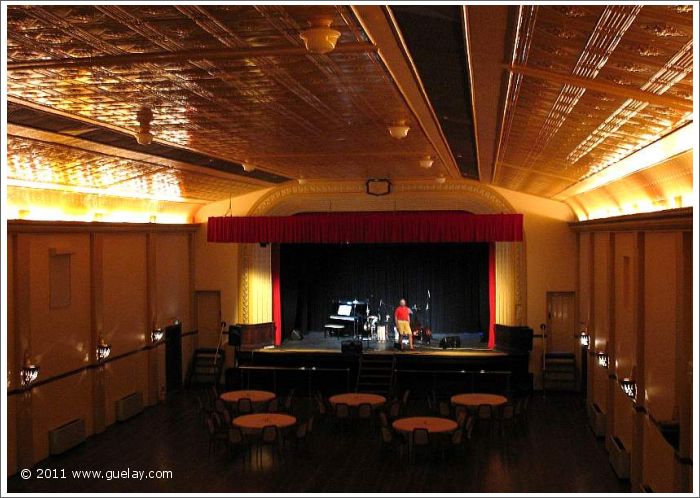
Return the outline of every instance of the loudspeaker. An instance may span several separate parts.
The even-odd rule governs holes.
[[[303,335],[299,330],[295,329],[293,329],[290,335],[290,340],[301,340],[303,339]]]
[[[230,325],[228,333],[228,344],[232,346],[240,346],[241,342],[241,327],[236,325]]]
[[[343,340],[341,343],[341,352],[344,354],[355,354],[357,355],[362,354],[363,348],[362,342],[359,340]]]
[[[452,349],[459,348],[461,345],[461,341],[459,336],[445,336],[440,341],[440,347],[443,349],[451,348]]]

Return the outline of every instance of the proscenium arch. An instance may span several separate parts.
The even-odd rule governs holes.
[[[305,212],[409,211],[454,210],[482,214],[517,213],[506,198],[490,187],[474,182],[447,182],[443,183],[410,181],[393,183],[391,193],[385,196],[372,196],[367,194],[364,181],[310,181],[302,184],[290,182],[275,188],[263,195],[248,211],[248,216],[287,216]],[[272,307],[270,247],[242,243],[239,252],[239,323],[255,323],[272,321]],[[496,322],[511,325],[522,324],[526,309],[525,302],[523,262],[524,258],[524,243],[496,242]]]

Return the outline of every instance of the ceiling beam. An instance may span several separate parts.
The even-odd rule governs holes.
[[[145,53],[137,53],[91,57],[24,61],[7,63],[8,71],[73,68],[84,68],[104,66],[108,67],[129,66],[135,64],[162,63],[181,63],[194,60],[212,60],[254,58],[261,57],[299,57],[312,55],[304,47],[290,46],[277,47],[223,48],[174,51],[164,51]],[[333,52],[327,55],[340,54],[377,52],[377,47],[370,43],[360,42],[350,42],[337,45]]]
[[[560,84],[568,84],[590,90],[628,99],[633,99],[655,105],[665,106],[685,112],[693,112],[693,105],[692,101],[680,98],[670,96],[660,95],[635,88],[606,83],[592,79],[587,79],[542,69],[535,68],[516,64],[511,65],[506,65],[506,68],[513,73],[518,73],[524,76],[548,81]]]

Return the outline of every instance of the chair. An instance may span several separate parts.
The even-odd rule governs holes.
[[[387,427],[380,427],[380,451],[384,452],[388,449],[394,450],[394,449],[398,448],[400,457],[403,458],[403,453],[404,443],[401,439],[396,437],[394,433]]]
[[[228,444],[231,455],[233,457],[237,448],[247,449],[248,443],[243,433],[240,428],[234,426],[229,429],[228,436]]]
[[[307,424],[308,426],[308,428],[307,429],[309,434],[312,434],[313,432],[315,418],[316,417],[312,415],[309,419]]]
[[[226,424],[230,424],[231,420],[231,415],[229,410],[225,402],[218,397],[214,403],[215,411],[221,415],[223,419]]]
[[[358,406],[357,415],[359,420],[369,421],[370,427],[372,430],[374,425],[373,414],[373,409],[370,403],[363,403]]]
[[[478,406],[476,416],[480,425],[484,423],[491,425],[491,429],[493,430],[493,426],[491,424],[493,417],[493,409],[491,405],[486,404],[482,404]]]
[[[279,402],[277,398],[273,398],[273,399],[269,401],[267,407],[267,411],[271,413],[274,413],[279,411]]]
[[[239,416],[253,413],[253,407],[251,399],[247,398],[240,398],[237,403],[237,413]]]
[[[467,412],[463,411],[460,411],[457,417],[456,423],[457,421],[458,428],[463,428],[467,418]]]
[[[506,427],[511,432],[514,426],[515,417],[514,416],[514,406],[509,403],[502,406],[498,414],[497,420],[499,427],[501,436],[505,435]]]
[[[208,447],[208,453],[210,456],[212,449],[216,448],[220,444],[226,444],[228,437],[227,433],[222,432],[220,423],[216,421],[218,418],[216,413],[212,413],[207,419],[207,427],[209,436]]]
[[[445,401],[440,401],[438,407],[440,416],[442,417],[449,418],[451,415],[451,409],[449,403]]]
[[[343,403],[337,403],[335,406],[335,416],[338,421],[340,425],[341,430],[341,434],[344,433],[345,423],[349,420],[350,416],[350,412],[348,404]]]
[[[290,414],[292,413],[293,403],[293,399],[295,391],[295,389],[291,389],[285,398],[283,405],[282,410],[287,413]]]
[[[400,417],[401,415],[401,410],[402,406],[400,402],[396,400],[395,399],[390,406],[389,415],[389,419],[394,420]]]
[[[408,390],[405,390],[402,398],[402,404],[405,405],[407,404],[410,394],[410,389],[406,389]]]
[[[259,466],[262,466],[262,447],[267,446],[274,447],[274,452],[278,457],[280,453],[280,445],[281,441],[278,428],[274,425],[269,425],[264,427],[263,428],[260,437],[258,447],[258,460]]]
[[[423,428],[415,428],[412,432],[410,441],[409,442],[409,449],[410,457],[412,464],[415,460],[415,452],[417,447],[429,448],[430,444],[430,439],[428,430]]]
[[[379,418],[381,427],[389,429],[388,428],[390,427],[386,413],[383,412],[383,411],[379,413]]]
[[[476,420],[474,416],[472,416],[467,419],[465,426],[465,434],[467,439],[471,439],[472,435],[472,432],[475,424],[475,420]]]

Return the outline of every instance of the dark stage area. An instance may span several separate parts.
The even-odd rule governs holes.
[[[393,331],[393,312],[401,298],[405,298],[411,308],[415,307],[414,321],[429,325],[434,333],[445,334],[487,333],[489,325],[489,243],[465,243],[454,244],[282,244],[280,248],[280,268],[283,339],[288,339],[293,329],[306,333],[310,331],[322,331],[337,308],[337,302],[357,300],[369,304],[369,315],[374,315],[384,322],[388,315],[387,331]]]

